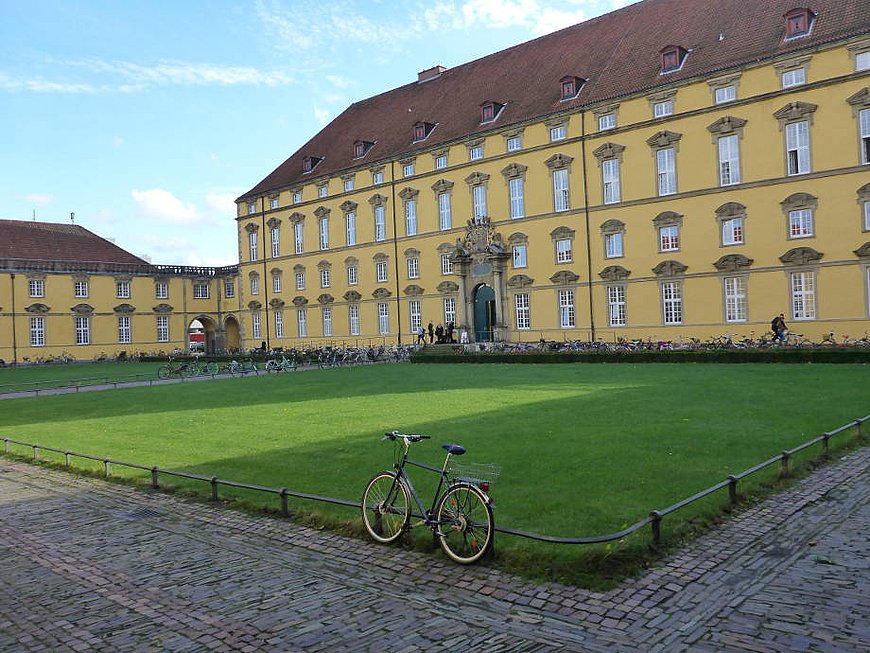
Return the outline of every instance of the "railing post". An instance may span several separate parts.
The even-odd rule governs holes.
[[[856,419],[857,433],[859,439],[862,438],[862,427],[863,421],[862,419],[858,419],[857,421]]]
[[[5,444],[5,452],[7,455],[10,451],[10,443],[9,438],[4,438]]]
[[[729,500],[732,505],[736,504],[738,500],[737,495],[737,484],[738,480],[736,476],[732,475],[728,475],[729,487]]]
[[[217,501],[219,500],[218,489],[218,479],[215,475],[210,479],[212,495],[212,500]]]
[[[789,474],[789,460],[790,454],[786,451],[781,451],[781,475],[786,478]]]
[[[38,461],[38,445],[32,445],[33,453],[33,459],[34,461]]]
[[[159,469],[156,465],[151,468],[151,487],[154,489],[158,489],[159,487],[158,477]]]
[[[829,445],[830,433],[826,432],[821,435],[822,441],[821,439],[822,447],[822,457],[827,458],[829,455]]]
[[[67,451],[64,452],[65,460],[65,465],[68,467],[72,466],[71,465],[71,452]]]
[[[110,475],[110,460],[108,459],[104,459],[103,462],[104,462],[104,466],[105,476],[108,478]]]
[[[655,547],[659,547],[661,543],[661,529],[660,525],[662,517],[661,512],[655,510],[650,513],[652,534]]]
[[[281,504],[281,509],[282,515],[286,517],[289,516],[288,491],[286,487],[282,487],[280,490]]]

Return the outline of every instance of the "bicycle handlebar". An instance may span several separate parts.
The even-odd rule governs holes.
[[[389,439],[394,441],[398,438],[402,438],[409,442],[418,442],[425,439],[431,439],[431,436],[427,435],[419,434],[404,434],[397,431],[393,431],[389,432],[386,432],[383,439]]]

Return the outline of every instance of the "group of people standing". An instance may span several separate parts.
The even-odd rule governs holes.
[[[428,331],[429,343],[451,343],[455,342],[453,335],[455,327],[454,322],[448,322],[445,328],[440,322],[436,328],[431,321],[427,327],[419,326],[417,330],[417,344],[426,343],[426,335]]]

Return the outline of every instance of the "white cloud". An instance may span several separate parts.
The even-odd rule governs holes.
[[[227,217],[231,218],[235,217],[236,210],[235,199],[242,193],[210,193],[206,195],[206,204],[214,211],[218,213],[223,217]]]
[[[124,78],[127,82],[123,88],[136,88],[157,85],[207,86],[214,85],[227,86],[242,85],[265,86],[270,87],[287,84],[292,81],[288,75],[281,71],[264,71],[250,66],[225,66],[214,64],[166,60],[152,65],[143,65],[126,61],[110,61],[93,58],[64,62],[69,65],[83,68],[93,72]]]
[[[153,189],[141,191],[134,189],[131,193],[133,199],[139,207],[140,211],[144,216],[174,223],[183,224],[195,223],[201,221],[201,214],[193,203],[185,203],[168,191],[161,189]]]
[[[324,109],[315,105],[313,109],[314,115],[317,122],[322,126],[328,124],[331,118],[331,113],[328,109]]]
[[[24,196],[24,198],[29,204],[39,206],[45,206],[54,203],[54,198],[51,194],[32,193]]]

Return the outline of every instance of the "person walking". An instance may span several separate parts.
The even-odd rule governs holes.
[[[771,320],[771,328],[774,334],[773,341],[782,344],[786,343],[785,342],[787,327],[782,313]]]
[[[428,329],[429,340],[430,344],[434,342],[434,327],[432,322],[430,321],[428,324],[427,331]]]
[[[416,344],[420,344],[421,343],[425,344],[425,333],[424,329],[422,325],[420,325],[417,329],[417,339]]]

